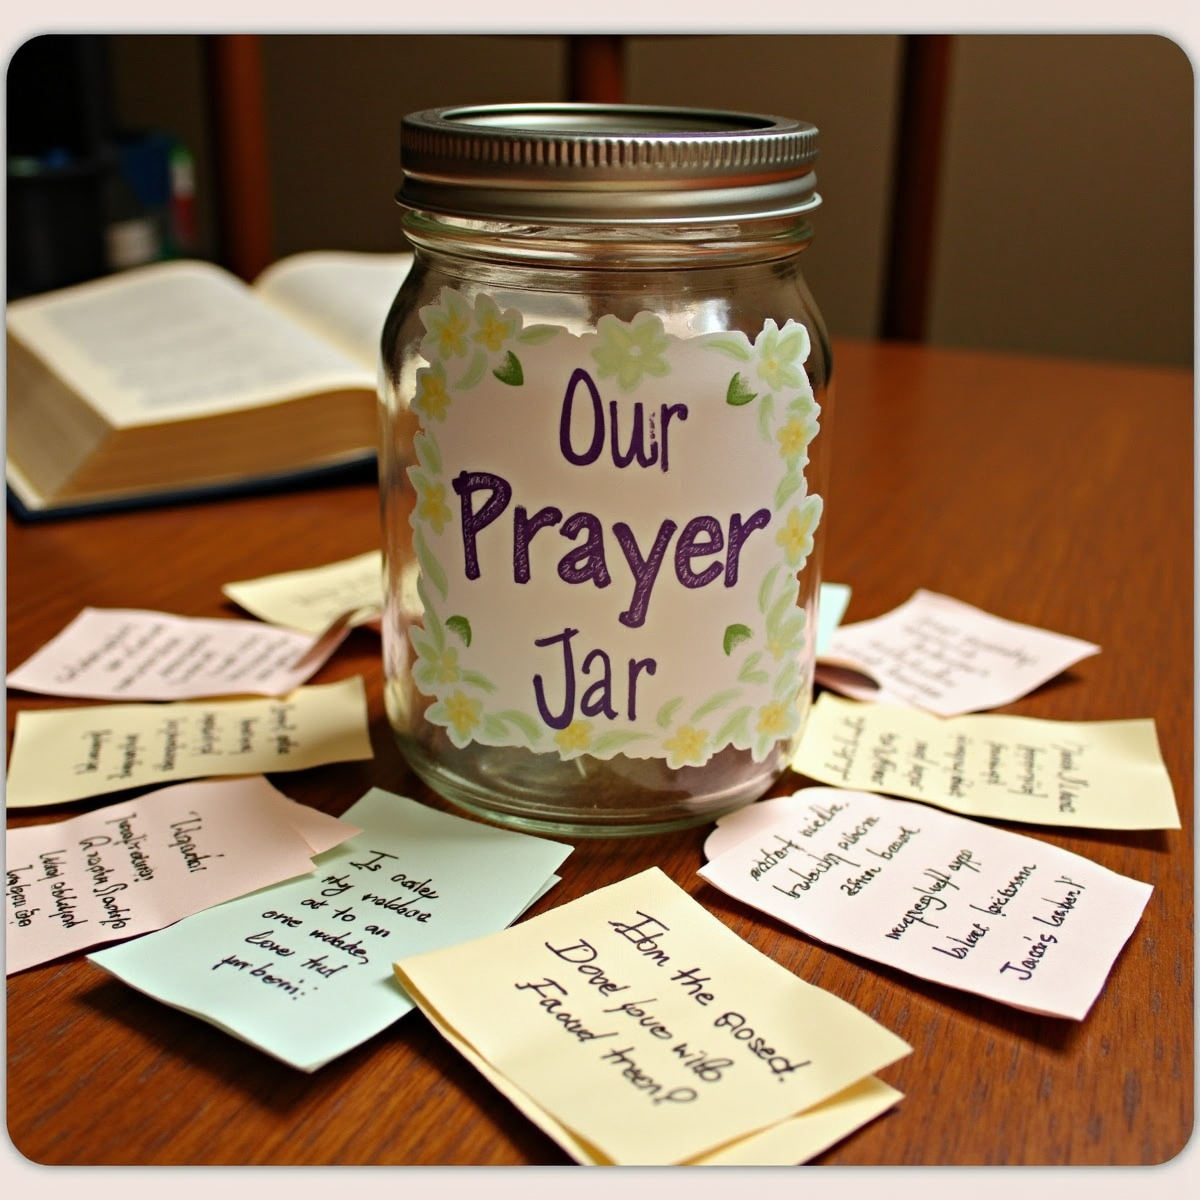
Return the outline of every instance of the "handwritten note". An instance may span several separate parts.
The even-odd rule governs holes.
[[[315,861],[315,874],[209,909],[150,936],[90,956],[90,961],[161,1001],[202,1018],[303,1071],[313,1071],[376,1034],[412,1009],[412,1002],[394,979],[391,959],[481,936],[510,923],[543,891],[572,847],[450,815],[374,788],[343,814],[363,831]]]
[[[991,709],[1014,701],[1082,659],[1100,652],[1098,645],[1000,618],[947,596],[919,589],[906,603],[881,617],[838,627],[826,643],[816,677],[819,683],[857,699],[917,707],[946,716]]]
[[[312,870],[313,840],[328,848],[356,833],[357,826],[296,805],[261,777],[183,784],[60,822],[10,829],[7,834],[6,951],[8,974],[93,946],[153,931],[204,908]]]
[[[588,1147],[586,1161],[647,1165],[691,1162],[819,1104],[910,1052],[910,1046],[846,1002],[803,981],[749,946],[655,867],[473,943],[397,960],[396,976],[439,1028],[451,1031],[528,1101],[521,1108],[548,1132],[569,1131],[564,1147],[575,1156]]]
[[[203,777],[268,773],[302,769],[331,762],[371,758],[365,691],[360,676],[333,683],[300,688],[283,698],[135,705],[95,705],[78,708],[23,711],[17,715],[6,788],[8,808],[56,804],[142,786]]]
[[[348,613],[353,624],[378,622],[382,603],[382,554],[374,550],[331,564],[230,583],[221,588],[224,594],[244,609],[266,621],[318,635]]]
[[[313,675],[347,635],[346,624],[320,630],[317,637],[248,620],[191,618],[144,610],[84,608],[70,624],[7,677],[8,686],[35,693],[106,700],[170,701],[219,696],[287,694]]]
[[[1178,829],[1180,822],[1172,785],[1161,756],[1152,719],[1081,722],[1061,722],[989,713],[943,719],[919,710],[852,702],[823,692],[818,698],[791,766],[794,771],[822,783],[916,799],[969,815],[1040,824],[1111,829]]]
[[[1086,1016],[1149,900],[1152,887],[1115,873],[1083,857],[1024,836],[905,801],[849,790],[811,787],[790,796],[762,801],[719,820],[704,849],[711,861],[698,873],[723,891],[815,938],[919,976],[1037,1013],[1080,1020]]]

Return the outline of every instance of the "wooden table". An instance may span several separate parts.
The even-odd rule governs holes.
[[[882,614],[924,586],[1009,618],[1097,642],[1103,651],[1003,711],[1063,721],[1153,717],[1181,811],[1183,831],[1133,833],[1024,827],[1020,829],[1154,886],[1151,902],[1084,1022],[1042,1018],[914,978],[817,944],[727,898],[697,877],[706,829],[628,840],[581,840],[539,911],[656,864],[750,943],[801,977],[853,1003],[913,1044],[913,1053],[880,1074],[906,1095],[900,1105],[817,1158],[817,1164],[1162,1164],[1189,1140],[1193,1106],[1193,398],[1190,372],[856,343],[836,345],[834,447],[825,576],[854,588],[847,621]],[[294,1070],[205,1023],[143,996],[76,956],[8,979],[8,1132],[17,1150],[38,1164],[569,1164],[564,1152],[484,1083],[417,1012],[310,1076]],[[219,592],[224,582],[344,559],[379,544],[376,493],[369,484],[24,526],[8,523],[8,665],[20,663],[86,605],[143,607],[190,615],[238,615]],[[379,638],[359,629],[313,682],[362,673],[369,692],[374,759],[274,777],[287,794],[338,815],[373,784],[447,808],[406,770],[382,712]],[[74,815],[80,805],[9,815],[9,827]],[[16,710],[71,702],[9,695],[9,745]],[[789,775],[773,791],[784,794],[805,781]]]

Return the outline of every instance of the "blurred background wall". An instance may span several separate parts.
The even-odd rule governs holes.
[[[631,102],[714,106],[811,119],[821,130],[815,241],[805,253],[805,271],[834,337],[897,337],[945,345],[1190,366],[1194,347],[1194,76],[1185,52],[1164,37],[1120,34],[973,34],[921,39],[883,34],[634,36],[606,38],[612,86]],[[563,36],[351,35],[323,34],[251,37],[255,78],[238,92],[241,113],[220,115],[218,94],[230,76],[213,73],[213,38],[178,34],[104,37],[112,121],[118,129],[165,130],[190,150],[196,179],[197,252],[236,266],[221,198],[238,190],[224,140],[260,129],[267,259],[316,247],[384,251],[402,248],[399,215],[392,198],[399,181],[398,124],[404,112],[446,103],[571,99],[579,86],[576,39]]]

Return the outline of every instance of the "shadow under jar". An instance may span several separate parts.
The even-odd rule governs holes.
[[[421,779],[458,806],[504,825],[570,836],[625,836],[695,826],[760,797],[789,764],[811,707],[828,434],[830,358],[826,329],[798,269],[815,193],[816,128],[801,121],[752,114],[618,105],[519,104],[432,109],[405,117],[401,135],[403,221],[416,258],[387,318],[382,341],[380,478],[384,561],[383,638],[387,713],[406,758]]]

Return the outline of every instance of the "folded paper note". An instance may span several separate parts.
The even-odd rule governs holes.
[[[743,941],[655,867],[486,938],[396,961],[396,976],[437,1027],[505,1082],[504,1093],[580,1162],[645,1165],[697,1162],[737,1141],[764,1133],[829,1100],[912,1051],[910,1046],[846,1002],[799,979]]]
[[[371,758],[365,691],[360,676],[333,683],[303,687],[280,699],[221,700],[167,704],[94,705],[78,708],[23,711],[17,715],[6,785],[6,804],[10,808],[56,804],[137,787],[211,776],[261,774],[302,769],[331,762]]]
[[[193,618],[142,610],[85,608],[69,625],[7,677],[9,687],[42,694],[109,700],[166,701],[237,695],[285,695],[314,675],[345,637],[349,627],[344,623],[320,630],[318,637],[249,620]]]
[[[313,840],[324,846],[336,845],[356,832],[357,826],[301,807],[259,777],[176,785],[137,799],[58,822],[10,829],[7,834],[7,902],[6,967],[9,974],[89,947],[154,931],[200,910],[312,870]]]
[[[1101,647],[1081,640],[999,618],[953,598],[919,589],[910,599],[887,615],[838,627],[823,648],[816,676],[819,683],[857,699],[918,707],[946,716],[996,708],[1014,701],[1082,659],[1098,653]]]
[[[808,1161],[897,1104],[904,1097],[900,1091],[870,1075],[810,1109],[731,1142],[689,1161],[689,1165],[790,1166]],[[443,1036],[491,1085],[578,1161],[593,1166],[610,1162],[535,1103],[444,1022],[434,1009],[425,1013]]]
[[[944,719],[920,710],[854,702],[824,693],[817,698],[791,768],[817,782],[919,800],[971,816],[1041,824],[1104,829],[1177,829],[1181,822],[1152,719],[1064,722],[997,714],[977,714]]]
[[[300,1070],[313,1071],[387,1027],[414,1007],[393,976],[392,958],[474,938],[507,925],[543,892],[572,847],[450,815],[374,788],[343,814],[363,831],[315,860],[315,874],[209,909],[150,936],[90,956],[90,961],[158,1000],[202,1018]]]
[[[262,620],[318,635],[347,614],[354,624],[378,621],[382,604],[382,555],[376,549],[326,566],[287,572],[225,585],[222,590],[227,597]]]
[[[1091,1008],[1119,954],[1140,919],[1152,889],[1078,855],[1034,839],[909,802],[857,791],[818,787],[751,805],[720,820],[704,846],[710,860],[698,873],[721,890],[815,938],[914,975],[1044,1015],[1081,1020]]]

